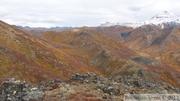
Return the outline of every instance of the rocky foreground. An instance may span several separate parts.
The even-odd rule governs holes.
[[[124,94],[180,94],[180,89],[178,88],[174,88],[174,87],[163,82],[157,82],[149,81],[139,78],[131,78],[130,76],[118,77],[112,77],[98,76],[92,73],[82,74],[78,74],[78,73],[71,77],[69,81],[53,80],[52,81],[48,83],[42,82],[41,84],[37,85],[31,85],[26,82],[22,82],[18,80],[16,80],[12,78],[5,80],[0,87],[0,101],[123,101],[124,97]]]

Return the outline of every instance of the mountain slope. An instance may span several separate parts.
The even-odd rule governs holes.
[[[4,78],[13,77],[17,78],[19,79],[28,81],[32,83],[37,83],[43,81],[48,81],[51,79],[56,78],[60,78],[63,80],[65,80],[73,74],[77,72],[80,72],[85,73],[89,71],[97,73],[99,73],[98,71],[77,60],[75,62],[74,60],[71,56],[65,53],[61,50],[58,50],[50,45],[49,45],[30,35],[14,26],[11,26],[1,21],[0,22],[0,56],[1,54],[0,61],[0,67],[1,71],[0,72],[0,80],[1,82]]]
[[[130,76],[136,78],[142,78],[146,80],[160,81],[164,81],[173,85],[176,86],[180,87],[179,76],[179,72],[172,68],[172,69],[166,64],[165,64],[161,61],[150,56],[150,54],[146,53],[148,55],[144,55],[145,53],[133,49],[135,46],[131,49],[127,48],[128,44],[123,45],[121,39],[118,40],[118,38],[114,39],[115,38],[110,35],[108,35],[108,32],[110,32],[115,28],[109,27],[111,28],[100,29],[102,28],[83,28],[72,30],[60,32],[54,31],[49,31],[41,36],[41,38],[42,38],[49,43],[53,43],[53,47],[54,46],[60,49],[63,47],[57,47],[57,44],[64,44],[68,46],[69,48],[65,51],[70,51],[71,49],[72,48],[80,51],[80,52],[85,54],[86,61],[87,65],[94,67],[108,75],[115,76]],[[151,31],[151,27],[147,29],[146,30],[146,31],[152,33]],[[153,28],[158,32],[160,29],[158,26],[157,28]],[[121,35],[117,34],[119,29],[115,29],[118,31],[114,35]],[[154,40],[152,36],[152,39],[148,40],[150,42]],[[78,51],[77,53],[71,54],[74,56],[78,53],[79,55]],[[127,42],[129,41],[125,40],[123,41]],[[140,33],[139,37],[142,34]],[[136,42],[137,46],[139,45]],[[120,29],[119,33],[121,33]],[[158,34],[159,36],[162,34]],[[127,36],[128,40],[129,36]],[[144,38],[142,36],[142,38],[140,40]],[[132,33],[134,33],[133,30]],[[136,29],[139,30],[141,29]],[[130,35],[131,37],[131,32]],[[145,44],[147,43],[142,43]]]
[[[132,30],[133,30],[133,28],[119,25],[115,25],[117,26],[103,27],[95,27],[94,30],[96,30],[96,31],[109,37],[116,41],[122,42],[124,41],[120,39],[121,35],[120,37],[120,33],[126,33]]]
[[[175,51],[179,49],[180,47],[180,27],[178,27],[162,29],[160,27],[153,25],[147,25],[138,28],[131,31],[128,37],[124,38],[125,42],[124,42],[126,46],[127,46],[134,50],[141,51],[145,52],[151,55],[160,56],[160,55],[170,51]]]
[[[179,74],[180,70],[179,58],[180,59],[179,55],[180,45],[180,27],[171,27],[162,29],[158,26],[152,25],[146,25],[135,29],[127,33],[127,37],[123,38],[124,40],[124,45],[130,48],[138,53],[142,56],[144,56],[155,59],[157,62],[158,60],[161,65],[162,66],[153,66],[153,68],[151,68],[152,71],[157,72],[157,73],[167,77],[171,75],[172,76],[176,75],[176,79],[177,81],[180,76]],[[161,71],[161,73],[159,72],[157,71]],[[122,33],[123,35],[125,34],[123,33]],[[176,84],[180,85],[177,83],[176,83]],[[162,71],[163,69],[163,73]]]
[[[116,72],[112,69],[109,69],[117,66],[119,67],[120,65],[117,60],[118,58],[122,58],[118,61],[127,61],[125,60],[124,60],[136,55],[136,53],[132,51],[118,42],[116,42],[110,38],[109,38],[104,35],[99,33],[94,30],[90,29],[86,28],[88,29],[80,29],[77,31],[73,31],[75,30],[70,31],[58,32],[50,31],[45,34],[42,35],[43,38],[52,42],[61,43],[72,46],[75,48],[79,49],[77,50],[85,51],[87,54],[88,64],[91,66],[96,67],[100,70],[109,74],[112,74],[112,72]],[[113,60],[115,64],[116,63],[114,67],[113,65]],[[121,65],[123,65],[122,63]]]

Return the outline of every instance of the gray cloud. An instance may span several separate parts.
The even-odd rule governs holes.
[[[110,22],[135,22],[141,20],[147,19],[162,11],[166,10],[175,14],[179,15],[180,13],[179,8],[180,10],[180,1],[178,0],[150,0],[146,1],[142,0],[1,0],[0,3],[0,19],[5,21],[11,24],[36,27],[39,26],[43,27],[62,26],[74,26],[93,25],[97,25],[103,22],[109,21]]]
[[[143,8],[141,7],[134,6],[127,8],[132,11],[135,11],[136,12],[141,10]]]

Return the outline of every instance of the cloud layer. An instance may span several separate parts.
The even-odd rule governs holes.
[[[5,21],[11,24],[26,26],[37,27],[41,27],[64,26],[85,26],[97,25],[103,22],[109,21],[110,22],[138,22],[136,21],[147,19],[158,13],[163,11],[166,10],[173,13],[177,14],[180,14],[179,8],[180,10],[180,1],[178,0],[151,0],[147,1],[143,0],[1,0],[0,3],[0,19]]]

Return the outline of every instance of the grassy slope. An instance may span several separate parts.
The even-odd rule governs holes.
[[[1,21],[0,24],[0,56],[1,54],[0,61],[0,67],[1,71],[0,80],[1,81],[5,78],[10,77],[14,77],[19,79],[28,81],[33,83],[37,83],[43,81],[47,81],[53,78],[59,78],[63,80],[67,80],[71,75],[77,72],[83,73],[91,71],[97,73],[101,73],[96,70],[77,60],[74,60],[74,58],[68,54],[59,49],[58,50],[50,45],[32,36],[27,34],[23,31],[13,26],[11,26]]]

